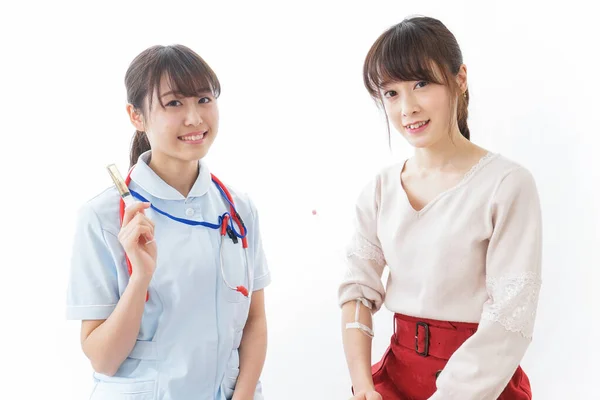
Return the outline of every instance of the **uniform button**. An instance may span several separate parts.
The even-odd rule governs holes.
[[[185,212],[185,214],[189,217],[193,216],[194,214],[194,210],[191,208],[187,208]]]

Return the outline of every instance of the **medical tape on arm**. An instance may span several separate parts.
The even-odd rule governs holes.
[[[370,310],[372,310],[372,306],[370,302],[366,299],[361,297],[361,298],[356,299],[355,318],[355,322],[346,323],[345,328],[348,329],[358,329],[362,332],[368,336],[372,338],[374,337],[374,331],[369,327],[359,321],[360,305],[361,303]],[[361,290],[362,293],[362,287]]]
[[[360,306],[361,302],[371,313],[373,308],[372,302],[367,299],[364,293],[363,286],[359,284],[353,273],[352,269],[352,265],[348,265],[348,271],[350,274],[350,278],[354,285],[358,285],[357,286],[362,297],[355,298],[356,304],[354,316],[354,321],[345,324],[345,329],[358,329],[364,334],[372,338],[374,337],[374,332],[372,328],[360,322],[359,315],[360,317]],[[362,258],[357,254],[353,251],[349,251],[347,256],[347,260],[350,261],[350,259],[353,255]],[[354,238],[354,244],[356,247],[356,238]]]

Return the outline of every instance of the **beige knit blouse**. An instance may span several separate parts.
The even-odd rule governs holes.
[[[347,273],[339,289],[339,304],[362,297],[369,300],[376,312],[383,304],[392,312],[436,320],[480,323],[478,331],[456,351],[437,380],[438,389],[431,399],[495,400],[503,390],[521,361],[532,337],[541,280],[542,231],[540,205],[535,181],[527,169],[497,153],[488,153],[464,177],[457,185],[439,195],[418,212],[412,208],[399,178],[405,162],[384,169],[365,187],[357,200],[354,237],[347,250]],[[389,273],[385,289],[381,277],[387,265]]]

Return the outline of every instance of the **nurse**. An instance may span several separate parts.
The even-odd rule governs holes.
[[[135,58],[126,73],[127,112],[136,130],[131,149],[130,191],[144,199],[120,213],[120,196],[114,185],[87,202],[80,210],[76,230],[67,300],[67,319],[82,321],[81,345],[94,370],[94,388],[90,399],[168,400],[203,399],[262,399],[260,376],[266,356],[267,334],[263,289],[270,283],[270,275],[262,245],[256,208],[248,196],[226,187],[246,229],[238,228],[222,242],[220,229],[188,224],[195,222],[219,223],[219,217],[230,211],[230,205],[223,193],[213,181],[204,157],[217,136],[219,119],[217,101],[221,87],[216,75],[200,56],[184,45],[150,47]],[[248,294],[234,289],[242,286],[248,289]],[[246,232],[247,250],[241,245]],[[129,274],[127,259],[132,267]]]

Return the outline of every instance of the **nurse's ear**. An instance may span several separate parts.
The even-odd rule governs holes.
[[[137,131],[145,132],[144,120],[143,122],[143,116],[140,111],[131,104],[127,104],[126,109],[130,119],[130,121]]]

